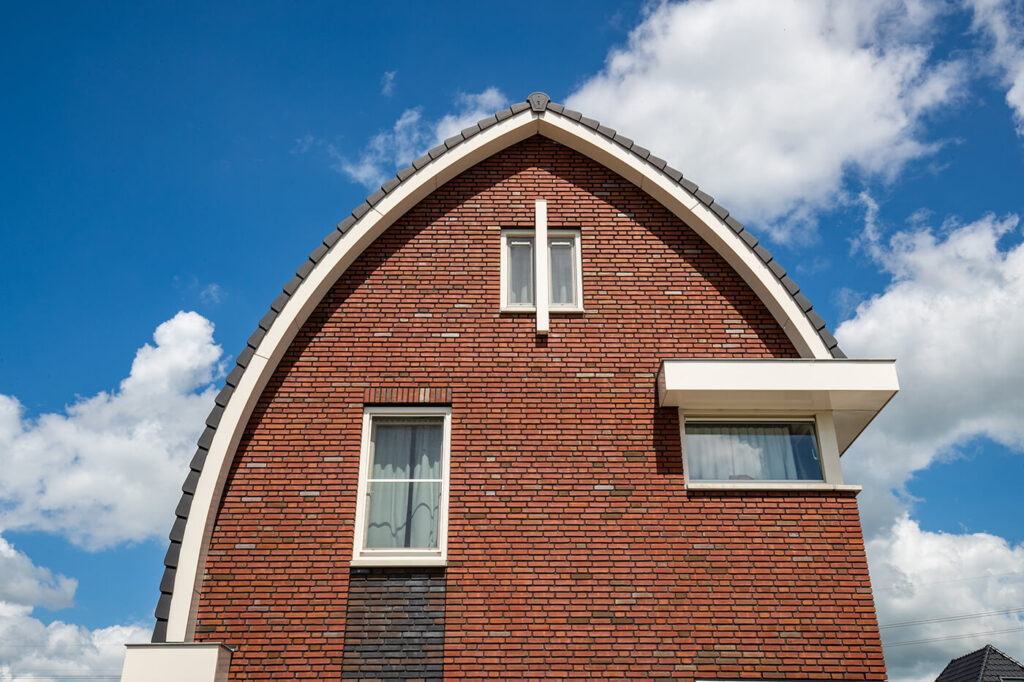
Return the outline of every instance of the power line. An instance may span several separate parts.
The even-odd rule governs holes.
[[[957,615],[916,620],[892,623],[878,626],[881,629],[903,627],[914,625],[963,620],[1016,613],[1024,611],[1024,607]]]
[[[1008,629],[944,636],[928,638],[918,640],[906,641],[883,644],[884,647],[892,647],[919,644],[981,636],[1019,632],[1024,632],[1024,627],[1017,627]]]

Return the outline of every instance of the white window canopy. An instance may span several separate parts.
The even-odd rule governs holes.
[[[663,361],[658,376],[659,401],[662,406],[679,407],[684,414],[721,415],[775,415],[830,412],[833,416],[839,453],[843,453],[899,390],[894,360],[738,359],[673,359]]]

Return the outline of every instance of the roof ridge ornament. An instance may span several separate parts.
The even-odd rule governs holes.
[[[549,96],[545,93],[537,91],[530,94],[527,98],[527,100],[531,107],[532,111],[537,112],[544,112],[548,104],[551,100]]]

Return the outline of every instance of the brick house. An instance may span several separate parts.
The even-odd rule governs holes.
[[[176,509],[152,644],[129,646],[123,680],[166,680],[584,678],[631,679],[882,679],[886,678],[856,503],[857,486],[844,485],[839,457],[898,389],[893,361],[846,359],[798,286],[748,231],[696,185],[631,140],[536,93],[438,145],[372,194],[314,250],[259,324],[218,396]]]

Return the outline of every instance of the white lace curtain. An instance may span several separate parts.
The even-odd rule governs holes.
[[[691,480],[823,480],[812,425],[802,423],[785,424],[769,423],[688,423],[686,427],[687,461]]]
[[[441,453],[443,434],[443,419],[375,418],[373,433],[373,460],[370,480],[366,547],[375,549],[392,548],[436,548],[438,544],[438,516],[441,486]]]

